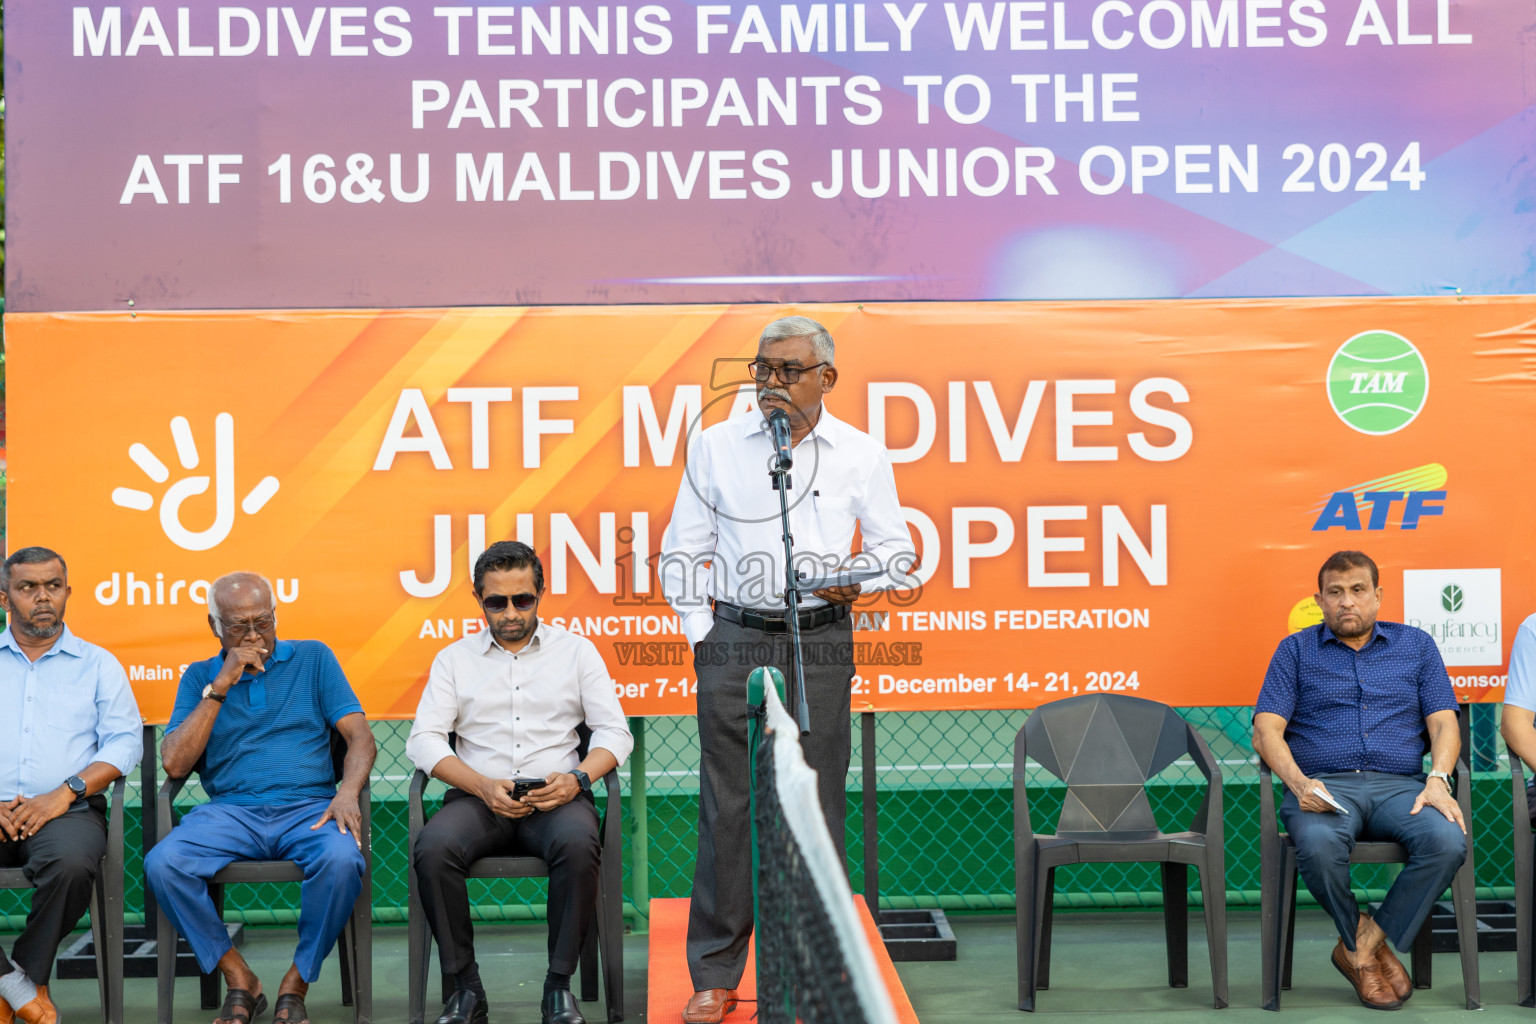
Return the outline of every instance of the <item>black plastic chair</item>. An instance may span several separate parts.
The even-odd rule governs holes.
[[[1014,791],[1019,1009],[1033,1011],[1037,989],[1048,989],[1055,871],[1058,866],[1081,863],[1157,862],[1161,864],[1169,983],[1173,988],[1188,986],[1187,867],[1199,869],[1216,1009],[1228,1006],[1222,771],[1202,737],[1168,705],[1129,696],[1095,693],[1047,703],[1033,712],[1016,736],[1014,748]],[[1188,832],[1164,833],[1157,827],[1146,792],[1147,781],[1186,754],[1208,782]],[[1030,758],[1068,785],[1055,835],[1034,833],[1027,800],[1026,760]]]
[[[124,808],[126,779],[120,777],[111,786],[107,844],[91,897],[90,920],[103,1015],[106,1024],[123,1024],[124,1012],[124,919]],[[35,888],[22,868],[0,868],[0,890],[18,890]]]
[[[1262,1009],[1279,1010],[1281,990],[1291,988],[1297,882],[1297,857],[1290,835],[1280,833],[1272,772],[1260,758],[1261,876],[1261,903]],[[1480,1008],[1475,883],[1470,796],[1470,775],[1464,761],[1458,761],[1456,773],[1456,798],[1468,827],[1467,858],[1453,880],[1452,888],[1467,1010]],[[1432,918],[1426,920],[1413,944],[1409,968],[1415,989],[1429,989],[1432,983]],[[1350,860],[1351,864],[1407,863],[1407,851],[1396,842],[1356,842]]]
[[[366,780],[359,796],[362,830],[361,836],[365,867],[361,890],[337,947],[341,974],[342,1004],[353,1007],[355,1024],[372,1024],[371,976],[372,956],[371,929],[372,882],[371,877],[371,789]],[[282,883],[303,882],[303,870],[294,860],[235,861],[215,874],[208,885],[221,918],[224,910],[224,886],[228,884]],[[157,913],[157,957],[158,1017],[160,1024],[172,1024],[174,996],[177,935],[175,928],[162,906]],[[173,828],[173,800],[187,782],[186,778],[168,778],[159,791],[157,802],[157,837],[166,838]],[[201,976],[201,1008],[214,1010],[222,1004],[222,976],[217,970]],[[341,781],[347,745],[340,733],[332,731],[331,750],[336,781]]]
[[[621,785],[616,769],[601,778],[607,795],[599,831],[601,850],[597,926],[587,937],[581,956],[581,1001],[592,1002],[597,998],[597,964],[600,949],[608,1022],[623,1021],[623,967]],[[424,796],[428,775],[417,769],[409,789],[409,850],[407,860],[409,883],[408,940],[409,953],[408,1018],[411,1024],[422,1024],[426,1012],[425,1001],[433,940],[420,900],[414,864],[414,848],[425,823]],[[548,878],[548,865],[539,857],[510,855],[477,859],[470,865],[468,877],[474,879]],[[451,976],[440,977],[444,1002],[454,989]],[[584,756],[590,734],[583,726],[578,730],[581,736],[580,750]]]
[[[1517,1004],[1524,1007],[1536,1006],[1536,985],[1533,981],[1533,959],[1536,955],[1536,945],[1533,941],[1533,868],[1536,860],[1523,765],[1517,755],[1508,750],[1508,760],[1510,765],[1513,806],[1513,868],[1515,880],[1516,951],[1517,959]]]

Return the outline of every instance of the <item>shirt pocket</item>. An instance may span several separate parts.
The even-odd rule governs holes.
[[[95,704],[96,690],[93,678],[77,676],[69,679],[51,679],[43,686],[37,688],[38,709],[36,723],[56,736],[71,737],[82,734],[94,735],[98,715]]]
[[[849,551],[856,522],[856,500],[851,496],[814,495],[812,500],[819,530],[826,545],[825,553],[840,557]]]

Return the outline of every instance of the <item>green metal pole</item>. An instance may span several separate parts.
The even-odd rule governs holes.
[[[1498,705],[1487,703],[1475,703],[1470,705],[1468,714],[1471,736],[1470,749],[1463,754],[1473,772],[1496,771],[1500,765],[1497,738],[1499,732],[1496,717]]]
[[[757,831],[756,813],[758,776],[756,768],[761,719],[759,713],[764,701],[764,669],[756,669],[751,674],[747,683],[748,697],[748,755],[746,768],[748,777],[751,856],[752,901],[754,932],[760,919],[759,884],[759,845]],[[759,970],[761,950],[754,943],[753,954],[753,967],[761,986],[763,976]]]
[[[756,810],[759,797],[758,790],[757,754],[765,723],[766,687],[772,684],[783,702],[785,689],[784,677],[777,668],[766,666],[752,670],[747,681],[748,725],[748,744],[749,816],[751,837],[754,929],[761,917],[759,883],[760,849],[757,831]],[[754,946],[754,968],[760,966],[761,948]],[[763,984],[763,974],[757,971],[759,987]],[[790,1019],[794,1019],[793,1006],[787,1008]]]
[[[638,934],[648,932],[649,905],[649,852],[647,786],[646,719],[639,717],[629,719],[634,742],[631,758],[631,816],[633,824],[632,852],[632,875],[633,897],[639,915],[635,929]]]

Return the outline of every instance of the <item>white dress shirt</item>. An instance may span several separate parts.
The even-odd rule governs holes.
[[[709,599],[757,609],[784,609],[785,565],[778,493],[773,490],[767,467],[773,450],[764,416],[757,411],[707,428],[694,442],[663,541],[659,569],[663,594],[679,618],[690,646],[703,639],[714,621]],[[789,515],[796,567],[805,573],[824,572],[848,561],[856,524],[861,531],[863,563],[910,571],[914,547],[897,496],[888,450],[867,434],[839,420],[823,407],[815,428],[794,448]],[[801,607],[823,606],[824,600],[804,593]],[[864,585],[866,591],[897,585],[884,578]]]
[[[440,760],[456,754],[467,766],[489,778],[546,777],[550,772],[575,770],[579,764],[577,726],[585,722],[591,731],[590,749],[606,748],[622,765],[634,743],[611,677],[598,651],[588,639],[540,620],[529,643],[515,654],[499,646],[488,628],[466,636],[445,647],[434,659],[405,750],[411,761],[429,775]],[[449,747],[448,733],[457,733],[457,748]]]

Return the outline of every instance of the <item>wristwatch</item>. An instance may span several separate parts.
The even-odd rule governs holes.
[[[203,699],[211,699],[218,703],[222,704],[227,700],[228,692],[221,694],[216,692],[213,687],[213,684],[209,683],[203,690],[201,695]]]
[[[1429,771],[1427,778],[1439,778],[1445,785],[1448,792],[1454,792],[1450,774],[1443,771]]]
[[[83,779],[77,775],[73,775],[65,780],[65,785],[70,789],[73,794],[74,801],[78,801],[84,797],[87,791],[87,785]]]
[[[590,794],[592,791],[592,784],[589,775],[584,771],[577,769],[571,773],[576,779],[582,791]]]

